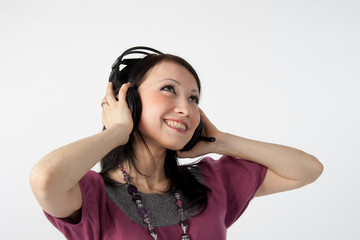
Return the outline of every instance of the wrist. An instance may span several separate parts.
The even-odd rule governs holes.
[[[104,135],[105,134],[109,136],[109,141],[110,141],[113,148],[123,145],[125,145],[128,141],[131,130],[130,131],[124,126],[120,124],[114,124],[112,125],[104,131]]]
[[[240,146],[243,146],[243,142],[244,138],[239,137],[229,133],[223,132],[222,132],[217,136],[216,140],[217,144],[216,147],[217,153],[221,155],[225,155],[237,157],[243,157],[243,151]]]
[[[216,140],[214,143],[214,152],[221,155],[227,155],[227,147],[226,141],[228,133],[224,132],[217,132],[219,133],[215,136]]]

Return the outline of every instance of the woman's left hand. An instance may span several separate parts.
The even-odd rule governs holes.
[[[180,158],[192,158],[204,155],[210,153],[216,153],[217,146],[217,142],[215,139],[215,142],[199,141],[194,147],[188,151],[180,152],[182,151],[177,151],[177,156]],[[199,108],[200,116],[202,120],[203,124],[203,130],[201,136],[208,137],[214,137],[216,140],[221,133],[210,121],[206,116],[203,111]]]

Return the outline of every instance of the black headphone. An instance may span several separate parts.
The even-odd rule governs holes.
[[[112,82],[113,84],[114,95],[117,96],[119,90],[122,85],[123,84],[128,82],[130,70],[134,67],[134,65],[146,56],[156,54],[163,54],[163,53],[155,49],[148,47],[142,46],[138,46],[127,49],[123,54],[118,57],[112,66],[112,70],[109,77],[109,82]],[[141,99],[137,91],[134,87],[130,86],[127,92],[126,98],[129,108],[131,112],[134,124],[135,129],[138,125],[140,120],[142,108]],[[216,138],[212,137],[205,137],[201,136],[203,124],[200,118],[200,122],[194,133],[194,134],[190,140],[180,151],[187,151],[194,147],[196,143],[202,140],[205,141],[214,142]],[[145,56],[133,58],[124,58],[132,54],[140,54]],[[124,67],[121,66],[124,65]]]

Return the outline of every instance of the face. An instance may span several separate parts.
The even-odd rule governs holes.
[[[200,121],[200,115],[198,107],[198,103],[200,95],[195,77],[184,67],[176,63],[168,61],[162,61],[149,70],[145,76],[143,81],[139,87],[138,90],[142,103],[142,112],[139,126],[139,130],[142,134],[147,144],[152,147],[167,148],[174,150],[181,150],[191,138]]]

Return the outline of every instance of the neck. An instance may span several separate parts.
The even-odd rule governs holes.
[[[136,150],[135,155],[135,161],[137,169],[128,162],[130,161],[126,161],[123,165],[130,177],[130,182],[137,187],[139,191],[146,193],[162,193],[168,190],[169,186],[169,181],[166,176],[164,166],[165,162],[166,150],[165,148],[155,148],[148,144],[148,150],[142,141],[136,141],[134,148]],[[125,183],[123,179],[121,171],[117,169],[114,177],[119,181]]]

